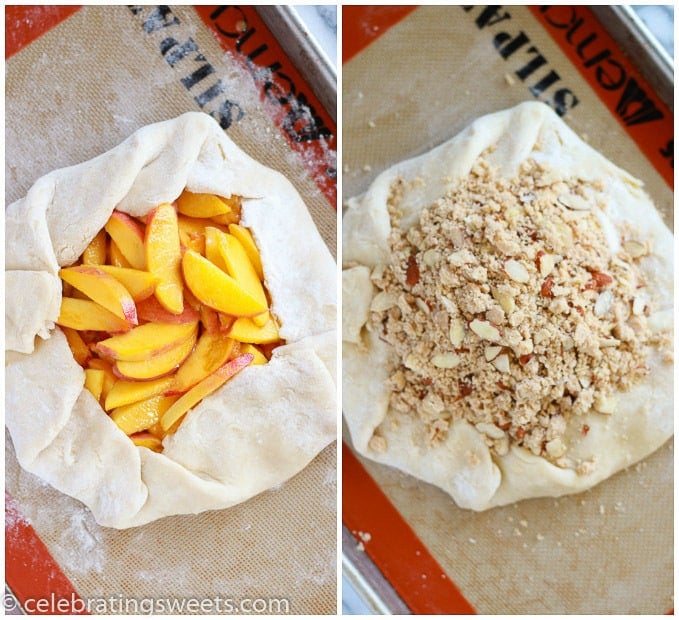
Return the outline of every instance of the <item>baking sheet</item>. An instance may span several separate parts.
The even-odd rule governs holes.
[[[476,117],[534,98],[554,104],[557,88],[566,88],[577,96],[578,104],[566,111],[565,119],[583,138],[615,162],[642,179],[670,227],[673,219],[673,191],[667,180],[672,177],[670,159],[649,161],[636,139],[640,132],[655,133],[663,146],[673,137],[671,115],[667,110],[663,120],[631,127],[612,114],[610,96],[596,91],[584,67],[576,68],[564,49],[565,28],[546,28],[536,7],[430,7],[416,9],[387,30],[343,65],[343,199],[363,192],[380,172],[400,160],[423,153],[459,132]],[[457,508],[446,494],[393,469],[360,459],[365,469],[479,613],[664,613],[673,607],[673,457],[671,440],[651,457],[584,494],[557,499],[532,500],[478,514]],[[550,17],[553,23],[582,19],[582,26],[570,36],[574,42],[593,34],[587,57],[608,52],[607,58],[623,62],[624,55],[603,38],[585,7],[562,7]],[[371,558],[371,545],[399,545],[393,541],[380,541],[380,532],[370,531],[364,554]],[[559,76],[553,86],[535,95],[536,85],[553,71]],[[521,39],[513,53],[499,54],[499,49]],[[539,55],[542,59],[530,73],[525,67]],[[352,37],[350,24],[344,23],[344,38]],[[368,31],[371,21],[355,22]],[[662,110],[662,101],[653,97],[653,105]],[[351,481],[344,476],[345,495]],[[353,565],[361,572],[360,558]],[[411,572],[419,570],[415,560]]]
[[[286,175],[301,193],[327,246],[335,253],[336,237],[335,130],[333,122],[263,24],[254,7],[185,6],[87,6],[51,21],[59,11],[51,7],[27,7],[13,12],[14,28],[27,30],[48,22],[52,26],[23,46],[16,46],[6,65],[6,202],[20,198],[36,179],[53,169],[84,161],[118,144],[140,126],[198,109],[214,115],[235,142],[256,159]],[[99,527],[80,503],[59,493],[18,466],[10,440],[6,438],[6,487],[21,513],[6,521],[7,544],[24,545],[24,557],[30,557],[30,538],[13,539],[31,525],[61,570],[39,575],[47,590],[32,595],[48,596],[62,575],[69,579],[81,601],[90,601],[101,614],[139,610],[161,610],[159,604],[214,601],[196,610],[215,613],[218,600],[222,611],[256,611],[327,614],[337,612],[336,569],[336,447],[328,446],[303,471],[285,483],[231,509],[163,519],[143,527],[120,531]],[[270,70],[265,71],[248,56],[254,48]],[[162,52],[173,47],[192,52],[171,58]],[[263,88],[280,88],[281,98],[272,101]],[[44,564],[20,567],[24,573],[47,570]],[[276,63],[285,79],[269,68]],[[19,592],[27,583],[11,584]],[[293,88],[295,96],[281,97]]]

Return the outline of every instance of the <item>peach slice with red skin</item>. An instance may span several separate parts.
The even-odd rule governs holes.
[[[147,431],[137,433],[135,433],[129,436],[135,446],[148,448],[154,452],[162,452],[162,442],[159,438]]]
[[[185,280],[188,287],[191,291],[201,302],[214,309],[235,316],[252,316],[261,314],[269,308],[253,297],[234,279],[205,258],[193,251],[187,249],[182,260],[182,266]]]
[[[250,364],[253,360],[253,354],[245,354],[227,362],[180,397],[160,418],[161,427],[166,431],[170,429],[193,407],[207,396],[217,390],[235,375]]]
[[[263,365],[268,363],[268,359],[264,353],[254,345],[249,343],[245,343],[240,345],[240,353],[243,354],[248,353],[253,355],[253,360],[251,365]]]
[[[102,264],[97,266],[97,268],[111,275],[123,285],[129,292],[135,302],[146,299],[153,295],[156,283],[156,279],[149,271],[135,269]]]
[[[117,360],[114,366],[114,373],[122,379],[144,381],[164,377],[172,373],[184,362],[195,346],[197,327],[192,336],[169,349],[157,354],[146,360],[138,361]]]
[[[133,325],[138,324],[135,302],[127,289],[114,277],[98,267],[89,265],[81,265],[61,269],[58,274],[63,280],[117,316]]]
[[[129,323],[114,314],[94,301],[67,297],[62,297],[60,313],[56,323],[63,327],[68,327],[81,331],[104,331],[110,333],[118,333],[130,331],[131,327]]]
[[[189,304],[185,304],[183,311],[179,314],[174,314],[165,309],[158,301],[154,295],[137,303],[137,314],[140,321],[164,323],[173,323],[177,324],[186,323],[195,323],[199,321],[201,317],[200,312],[196,310]]]
[[[182,276],[180,267],[181,261],[181,249],[176,211],[172,205],[165,203],[155,208],[148,217],[145,241],[145,251],[147,270],[157,278],[155,295],[160,304],[173,314],[180,314],[184,309]]]
[[[113,211],[113,212],[104,228],[115,244],[116,249],[119,251],[132,268],[143,270],[146,269],[146,261],[144,241],[144,232],[143,228],[139,222],[127,214],[120,211]]]
[[[110,337],[97,343],[94,348],[97,353],[106,358],[128,361],[144,361],[173,348],[196,334],[197,323],[168,324],[164,323],[148,323],[134,328],[126,333]]]
[[[176,395],[170,397],[160,394],[148,398],[144,400],[140,401],[114,409],[110,414],[111,418],[122,431],[129,435],[145,430],[157,423],[160,418],[171,406],[177,399]]]
[[[186,360],[178,369],[174,377],[174,382],[167,392],[169,394],[182,393],[187,391],[228,361],[234,348],[235,341],[224,334],[204,332],[198,340],[194,349]]]

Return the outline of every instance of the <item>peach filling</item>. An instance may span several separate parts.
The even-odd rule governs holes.
[[[85,370],[85,386],[117,425],[138,445],[160,452],[164,436],[177,430],[187,412],[248,365],[267,364],[274,348],[282,343],[266,289],[260,255],[250,231],[240,224],[241,202],[239,196],[225,199],[215,195],[185,192],[172,204],[161,204],[141,219],[115,210],[102,231],[91,241],[76,264],[59,270],[64,289],[58,322],[77,361]]]

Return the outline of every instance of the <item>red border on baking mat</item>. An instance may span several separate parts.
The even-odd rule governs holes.
[[[193,8],[211,32],[222,49],[230,54],[252,77],[259,91],[262,103],[286,138],[292,149],[302,156],[306,167],[325,196],[336,210],[337,205],[336,160],[330,166],[328,155],[337,149],[336,126],[301,75],[293,65],[276,39],[252,6],[215,6],[197,5]]]
[[[87,606],[54,559],[31,525],[23,517],[16,501],[6,491],[5,496],[5,579],[21,606],[24,613],[31,615],[87,615]],[[7,598],[5,604],[5,612],[19,610],[9,610]]]
[[[344,524],[362,543],[366,554],[371,558],[405,603],[414,614],[475,614],[476,612],[386,496],[345,443],[343,443],[342,460],[342,516]]]
[[[342,60],[345,64],[393,26],[415,10],[418,6],[365,6],[347,5],[342,7],[343,36],[342,41]],[[349,24],[352,28],[346,28]]]
[[[632,139],[671,188],[674,182],[673,158],[674,115],[657,96],[630,59],[626,56],[589,8],[583,6],[553,5],[528,7],[532,14],[571,62]]]
[[[5,58],[7,59],[60,23],[79,10],[82,6],[66,6],[62,5],[52,6],[7,5],[5,9]]]

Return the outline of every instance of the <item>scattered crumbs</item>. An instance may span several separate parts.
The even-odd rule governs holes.
[[[523,519],[519,522],[522,527],[526,528],[528,527],[528,523],[527,520]]]
[[[350,168],[348,164],[345,164],[343,168],[344,173],[347,174],[350,172]]]
[[[424,572],[421,576],[422,580],[426,580],[427,578],[427,576]]]
[[[522,535],[521,531],[517,528],[515,528],[514,531],[514,535],[517,536],[522,536]]]
[[[366,543],[370,541],[372,537],[370,533],[366,532],[359,531],[358,530],[357,535],[361,542]]]
[[[557,547],[562,547],[562,545],[561,541],[557,541],[556,543]]]
[[[522,546],[524,549],[528,548],[528,545],[525,541],[522,545]]]
[[[540,541],[544,540],[545,536],[540,533],[539,532],[536,536],[536,538],[539,542]]]
[[[376,127],[376,123],[374,121],[370,120],[368,123],[368,127],[370,128],[374,128]]]
[[[419,549],[415,551],[415,554],[418,558],[421,554],[421,551]]]
[[[534,580],[534,576],[533,575],[529,575],[528,578],[528,580],[532,582]]]
[[[617,501],[614,507],[615,512],[624,513],[625,511],[625,509],[621,501]]]
[[[356,545],[356,547],[357,551],[362,552],[365,550],[365,546],[364,546],[363,542],[359,541]]]
[[[468,96],[470,95],[470,91],[469,90],[465,90],[464,93],[467,97]]]
[[[581,138],[584,142],[588,143],[590,139],[588,134],[587,133],[583,133],[581,134]]]
[[[475,543],[477,542],[475,538],[471,538],[471,537],[467,540],[469,540],[469,543],[473,544],[477,544]]]
[[[580,505],[583,506],[587,505],[586,504],[586,500],[585,499],[581,499],[580,501]]]
[[[372,168],[370,165],[366,164],[367,165],[364,165],[362,169],[363,169],[364,172],[369,172],[373,169]]]
[[[360,99],[362,99],[364,97],[364,93],[363,95],[362,91],[359,91],[357,94],[357,98]]]
[[[602,515],[606,514],[605,513],[605,508],[603,504],[600,504],[599,509],[599,513]]]
[[[512,516],[508,516],[507,518],[508,522],[513,523],[514,521],[513,517]]]
[[[512,75],[508,73],[507,72],[504,76],[505,83],[506,82],[509,86],[513,86],[515,83],[515,81]]]

